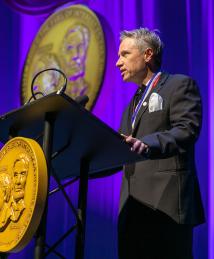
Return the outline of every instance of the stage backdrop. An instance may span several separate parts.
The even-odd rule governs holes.
[[[159,29],[161,37],[165,44],[163,68],[171,73],[182,73],[187,74],[194,78],[199,84],[203,101],[203,125],[201,135],[197,144],[196,155],[196,160],[203,201],[206,212],[207,223],[195,228],[194,247],[194,254],[196,259],[214,259],[214,235],[213,231],[214,209],[214,164],[213,160],[214,154],[214,143],[213,137],[214,127],[213,117],[214,109],[214,49],[213,45],[214,39],[213,25],[214,21],[213,0],[178,0],[174,1],[168,0],[119,0],[115,1],[101,0],[91,0],[86,1],[75,1],[75,3],[83,3],[96,12],[102,23],[106,38],[107,56],[106,71],[102,88],[93,113],[117,131],[122,113],[136,88],[133,84],[123,84],[119,71],[114,66],[117,59],[117,50],[119,43],[119,32],[124,29],[133,29],[139,27],[147,27],[151,29]],[[10,8],[4,2],[0,1],[0,31],[1,35],[0,48],[0,89],[1,93],[0,112],[2,114],[20,106],[20,82],[23,65],[30,45],[40,26],[59,4],[63,4],[67,1],[47,1],[9,0]],[[117,259],[117,221],[120,185],[122,172],[118,173],[112,176],[101,179],[91,180],[89,184],[87,227],[86,239],[85,258],[90,259]],[[47,243],[52,244],[71,224],[73,219],[62,195],[58,194],[49,198],[49,211],[47,231]],[[73,242],[74,236],[67,238],[65,243],[59,246],[57,250],[63,253],[66,258],[73,258],[74,250]],[[34,242],[32,241],[22,252],[10,255],[9,258],[33,258],[33,250]],[[67,190],[72,199],[76,204],[77,190],[77,184]],[[52,255],[47,258],[58,258]]]

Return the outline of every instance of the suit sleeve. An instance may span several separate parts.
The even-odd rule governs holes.
[[[147,155],[149,158],[156,157],[162,157],[169,156],[180,153],[185,153],[195,142],[198,138],[201,126],[201,119],[202,115],[201,108],[201,100],[197,85],[191,78],[186,77],[178,83],[172,87],[173,91],[170,97],[169,106],[169,113],[168,113],[170,124],[170,129],[168,130],[153,133],[145,136],[140,140],[149,146],[149,151]]]

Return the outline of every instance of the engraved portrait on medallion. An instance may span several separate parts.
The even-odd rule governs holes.
[[[49,68],[55,68],[59,69],[62,68],[68,79],[68,84],[66,89],[66,93],[74,98],[80,95],[81,96],[88,93],[87,92],[89,84],[85,79],[85,75],[87,52],[89,44],[90,33],[87,27],[83,25],[79,24],[74,25],[70,26],[63,37],[58,50],[57,53],[52,52],[53,44],[47,45],[38,50],[36,57],[35,68],[33,72],[34,75],[43,70]],[[60,74],[56,71],[45,71],[44,73],[40,74],[34,85],[34,90],[42,92],[45,95],[58,90],[62,84],[60,82],[61,78]]]
[[[17,156],[17,157],[13,164],[12,179],[12,185],[11,206],[11,214],[10,218],[12,222],[17,222],[21,216],[25,208],[26,208],[24,199],[25,195],[25,188],[28,174],[29,166],[29,159],[27,155],[23,153],[22,153]]]
[[[61,54],[63,67],[65,68],[66,74],[68,78],[69,82],[66,92],[70,95],[74,97],[81,95],[83,95],[87,93],[88,84],[84,78],[85,74],[85,65],[86,60],[90,34],[86,26],[81,25],[77,25],[71,26],[67,31],[62,41],[61,48],[59,51]]]
[[[17,137],[12,139],[5,144],[0,152],[0,252],[8,252],[6,251],[14,252],[19,251],[30,241],[38,226],[44,209],[47,190],[47,168],[45,158],[42,149],[36,141],[27,138]]]
[[[34,86],[34,91],[43,93],[45,95],[58,90],[60,83],[60,75],[58,72],[54,71],[47,71],[43,73],[39,75],[39,76],[36,80]],[[35,68],[34,73],[33,71],[34,76],[39,72],[48,68],[53,68],[60,69],[60,67],[59,62],[57,57],[54,53],[48,52],[47,53],[46,48],[41,48],[43,49],[38,52],[38,54],[36,58]]]
[[[7,172],[0,173],[0,232],[4,231],[10,222],[17,222],[21,216],[25,208],[26,208],[24,199],[25,193],[25,187],[27,179],[28,172],[29,166],[29,159],[26,154],[22,153],[17,156],[17,157],[13,164],[11,175]]]
[[[89,101],[85,108],[90,109],[94,104],[100,89],[103,78],[105,63],[105,47],[104,36],[101,25],[95,13],[85,6],[81,5],[73,5],[68,7],[61,9],[50,15],[41,27],[33,42],[25,63],[23,72],[21,93],[22,97],[22,102],[25,103],[31,96],[31,83],[36,74],[43,70],[53,68],[62,71],[66,76],[68,81],[65,93],[69,96],[74,99],[78,96],[88,95]],[[45,95],[59,90],[63,85],[63,78],[59,72],[49,70],[40,74],[34,83],[33,88],[36,92],[41,92]]]
[[[6,172],[1,172],[0,175],[0,232],[4,230],[8,223],[10,219],[11,213],[10,205],[11,191],[11,179],[10,175]]]

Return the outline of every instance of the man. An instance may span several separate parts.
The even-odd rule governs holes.
[[[24,199],[25,195],[25,188],[28,174],[29,166],[29,158],[24,154],[22,153],[18,155],[18,156],[14,162],[13,167],[13,189],[12,193],[11,210],[11,218],[10,216],[11,221],[16,222],[18,221],[26,207]]]
[[[53,44],[48,44],[40,48],[36,58],[34,76],[40,71],[49,68],[54,68],[59,69],[63,68],[68,79],[68,84],[66,88],[66,93],[74,98],[80,95],[84,95],[88,90],[89,86],[85,79],[86,65],[86,59],[87,57],[90,38],[90,34],[88,28],[82,25],[76,24],[69,27],[64,35],[59,47],[58,51],[59,55],[56,55],[53,51]],[[36,86],[34,87],[37,92],[41,92],[45,94],[45,95],[57,90],[62,86],[62,78],[58,71],[47,71],[41,74],[36,81]]]
[[[10,220],[10,205],[11,189],[11,180],[10,175],[6,172],[4,172],[5,170],[4,171],[0,173],[0,232],[4,231],[8,224]]]
[[[70,27],[69,28],[63,38],[62,45],[60,50],[62,63],[65,70],[67,76],[69,80],[66,92],[73,97],[76,97],[80,95],[84,95],[87,91],[89,86],[84,77],[85,77],[86,61],[88,50],[90,38],[90,34],[88,28],[79,24],[77,24]]]
[[[182,75],[170,75],[160,70],[163,44],[156,33],[145,28],[121,32],[121,41],[118,54],[119,58],[116,65],[120,70],[124,82],[133,82],[140,86],[123,115],[121,126],[121,131],[126,141],[131,146],[131,150],[147,157],[148,159],[125,167],[121,193],[121,207],[118,224],[119,258],[136,259],[188,259],[193,258],[192,251],[192,235],[193,227],[204,222],[204,217],[194,160],[194,145],[198,137],[201,126],[201,99],[195,82],[189,77]]]

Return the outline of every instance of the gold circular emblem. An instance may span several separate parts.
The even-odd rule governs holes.
[[[98,19],[95,14],[88,8],[82,5],[74,5],[69,7],[59,10],[50,16],[42,26],[39,31],[32,45],[27,57],[23,72],[22,87],[22,103],[27,102],[31,96],[31,84],[35,75],[42,70],[50,68],[54,68],[59,69],[64,72],[68,80],[66,94],[73,98],[83,95],[88,95],[89,101],[86,107],[90,109],[93,105],[98,94],[103,77],[105,62],[105,47],[103,31]],[[47,94],[58,90],[61,81],[59,73],[55,71],[48,71],[40,74],[34,85],[34,89]]]
[[[5,144],[0,153],[0,252],[16,252],[21,250],[32,238],[39,224],[44,209],[47,192],[47,170],[46,161],[42,150],[38,143],[31,139],[19,137],[16,137]]]

